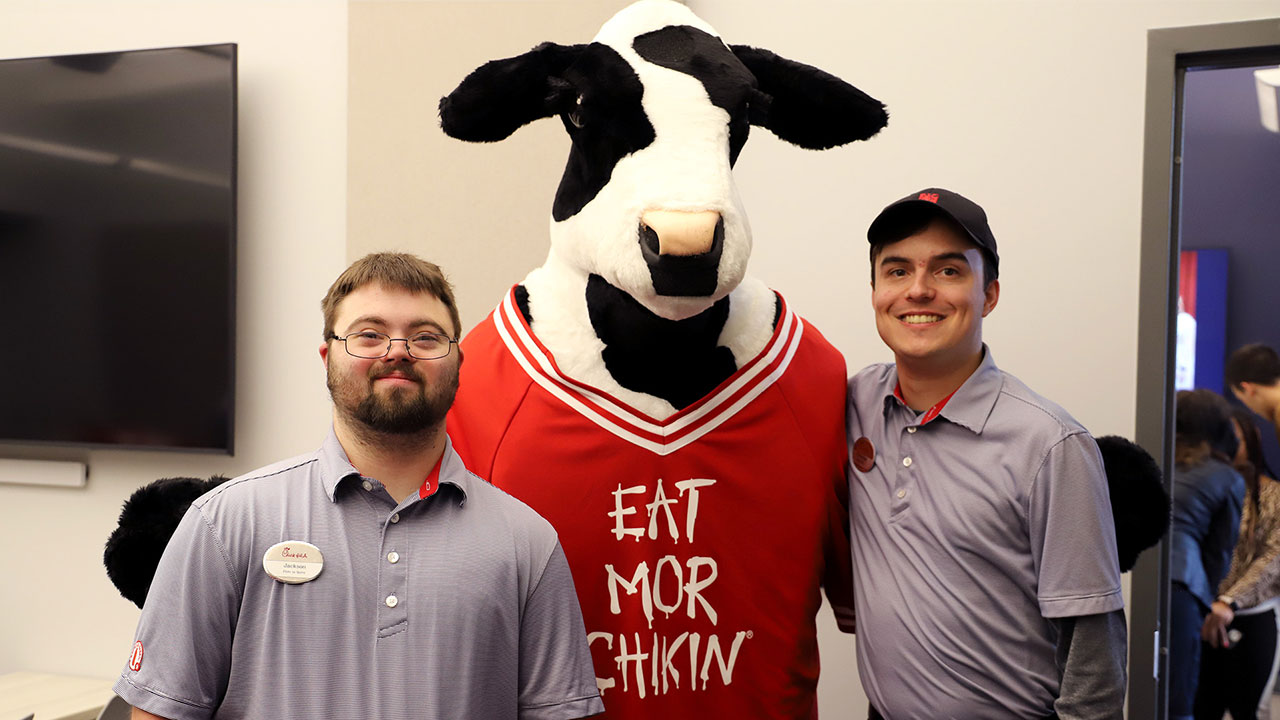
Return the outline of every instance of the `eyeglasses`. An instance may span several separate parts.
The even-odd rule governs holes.
[[[389,354],[393,341],[405,341],[408,354],[415,359],[429,360],[443,358],[449,354],[452,347],[458,340],[450,338],[446,335],[434,333],[420,333],[407,338],[393,338],[384,333],[369,331],[363,331],[350,334],[344,337],[331,333],[327,338],[344,342],[348,354],[357,358],[370,359],[379,359]]]

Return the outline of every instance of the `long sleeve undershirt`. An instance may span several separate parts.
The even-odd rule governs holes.
[[[1061,720],[1122,720],[1126,687],[1127,631],[1123,609],[1108,613],[1058,619],[1053,622],[1058,629],[1057,660],[1062,673],[1059,695],[1053,708]]]

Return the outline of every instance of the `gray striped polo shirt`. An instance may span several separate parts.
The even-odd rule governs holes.
[[[1107,613],[1123,606],[1113,523],[1105,475],[1096,443],[1070,415],[997,367],[986,346],[983,362],[930,422],[896,398],[897,374],[894,364],[871,365],[849,381],[849,443],[866,437],[874,448],[874,466],[864,471],[850,463],[850,503],[859,671],[869,700],[889,718],[1037,718],[1051,715],[1061,680],[1055,657],[1056,629],[1049,619]]]
[[[526,505],[468,472],[449,442],[442,457],[437,490],[420,499],[418,492],[397,505],[377,480],[359,476],[332,431],[319,451],[246,474],[216,488],[193,503],[166,549],[142,613],[132,655],[114,690],[131,704],[166,718],[522,718],[554,720],[583,717],[603,711],[569,568],[553,528]],[[262,558],[270,547],[282,542],[309,542],[323,553],[323,570],[310,582],[286,584],[266,575]]]

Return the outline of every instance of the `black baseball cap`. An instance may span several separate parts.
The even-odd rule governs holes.
[[[927,188],[911,194],[886,206],[868,228],[867,235],[869,241],[874,245],[900,240],[904,237],[899,230],[903,225],[922,222],[925,217],[948,217],[961,227],[975,244],[984,250],[993,270],[997,270],[999,259],[996,242],[988,223],[986,213],[979,205],[959,194],[942,188]]]

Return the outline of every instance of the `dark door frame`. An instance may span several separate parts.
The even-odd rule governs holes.
[[[1172,491],[1174,348],[1179,241],[1178,214],[1182,77],[1187,68],[1231,64],[1233,60],[1256,56],[1259,49],[1280,48],[1280,18],[1272,19],[1148,30],[1148,43],[1142,204],[1135,440],[1158,460],[1164,472],[1166,488]],[[1167,719],[1168,636],[1160,630],[1166,627],[1169,611],[1168,577],[1170,554],[1167,542],[1141,556],[1131,576],[1128,718]]]

